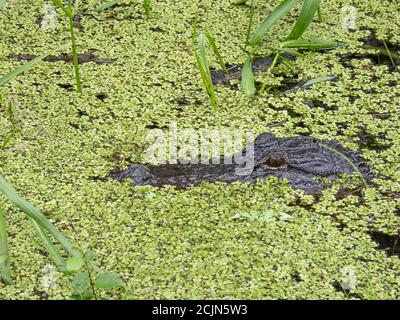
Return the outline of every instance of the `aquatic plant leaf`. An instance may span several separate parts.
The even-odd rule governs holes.
[[[75,272],[80,270],[85,264],[84,258],[75,256],[76,257],[72,257],[67,260],[66,265],[67,271],[71,272]]]
[[[219,62],[220,65],[226,74],[228,72],[226,66],[226,65],[220,52],[216,44],[215,40],[211,35],[210,33],[206,33],[206,36],[208,41],[211,46],[216,57]]]
[[[320,4],[320,0],[305,0],[303,5],[299,16],[290,34],[287,39],[297,39],[301,37],[304,32],[308,27],[311,23]]]
[[[333,40],[325,39],[297,39],[293,40],[288,40],[281,43],[281,47],[284,48],[295,48],[314,49],[329,49],[338,47],[344,45],[343,43],[339,43]]]
[[[336,78],[336,76],[321,76],[307,81],[302,87],[307,87],[312,85],[317,84],[321,82],[328,81],[332,80]]]
[[[83,272],[76,274],[76,275],[73,280],[71,286],[72,284],[72,289],[74,290],[74,294],[78,294],[79,295],[84,293],[89,288],[90,284],[90,276],[88,272]]]
[[[242,90],[246,95],[250,97],[254,97],[256,91],[255,84],[254,76],[252,68],[252,58],[250,55],[246,60],[243,66],[242,72],[241,85]]]
[[[12,80],[20,74],[24,72],[33,67],[33,66],[47,57],[53,54],[58,51],[65,49],[69,46],[69,43],[66,43],[61,46],[55,49],[52,49],[39,56],[32,60],[28,62],[13,70],[7,74],[0,78],[0,86],[2,86]]]
[[[114,1],[109,1],[105,3],[98,5],[95,9],[95,11],[100,12],[110,8],[125,1],[126,0],[112,0]]]
[[[209,96],[211,104],[214,110],[218,109],[217,108],[217,102],[214,88],[211,76],[211,72],[207,61],[205,43],[206,43],[204,34],[200,34],[198,40],[197,51],[195,48],[194,53],[196,61],[205,89]]]
[[[254,46],[259,43],[268,30],[281,18],[289,12],[300,0],[284,0],[272,11],[256,30],[254,34],[249,41],[249,45]]]
[[[20,196],[18,194],[16,190],[10,185],[7,182],[0,174],[0,192],[4,194],[7,199],[23,212],[30,218],[36,222],[40,227],[48,232],[56,239],[57,239],[67,252],[73,256],[77,256],[77,251],[72,244],[53,224],[36,208],[30,203]]]
[[[236,5],[245,4],[248,0],[238,0],[233,3]]]
[[[151,4],[150,0],[143,0],[143,7],[145,11],[145,15],[148,20],[150,18],[151,10]]]
[[[393,58],[390,50],[386,42],[387,41],[383,41],[384,46],[387,52],[387,56],[388,56],[391,62],[393,67],[396,67],[396,64]]]
[[[393,63],[398,64],[400,64],[400,57],[398,53],[394,50],[390,50],[387,45],[385,41],[384,43],[385,45],[386,46],[382,47],[367,45],[362,45],[361,48],[364,49],[368,50],[370,49],[377,50],[379,53],[388,57],[390,58],[393,65]]]
[[[110,272],[105,272],[101,274],[100,274],[96,280],[95,282],[95,286],[100,289],[110,289],[117,288],[122,286],[122,280],[118,274]]]
[[[66,271],[66,264],[64,260],[58,250],[50,240],[41,227],[33,220],[33,223],[40,237],[46,248],[49,253],[49,255],[59,270],[59,271],[64,272]]]
[[[281,212],[279,218],[281,221],[286,221],[290,219],[291,217],[292,216],[284,212]]]
[[[281,52],[287,53],[287,54],[298,57],[302,57],[304,55],[296,50],[289,48],[278,48],[277,50]]]
[[[11,284],[12,283],[10,267],[9,262],[8,247],[7,232],[6,221],[5,223],[4,213],[0,207],[0,280],[4,282],[3,283],[7,284]]]
[[[72,18],[73,16],[72,8],[69,1],[68,7],[65,7],[62,1],[60,0],[50,0],[53,4],[54,5],[63,11],[65,15]]]
[[[321,8],[321,4],[320,4],[317,9],[318,19],[319,19],[319,23],[322,23],[323,21],[323,17]]]

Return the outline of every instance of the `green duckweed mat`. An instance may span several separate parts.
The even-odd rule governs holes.
[[[81,18],[81,30],[77,31],[79,53],[93,52],[99,57],[117,59],[113,64],[81,64],[83,95],[75,94],[72,64],[42,62],[0,89],[3,95],[15,102],[20,131],[0,154],[0,171],[21,194],[38,208],[69,237],[81,246],[96,251],[100,265],[105,269],[120,273],[128,290],[123,296],[117,291],[99,293],[100,298],[115,299],[400,299],[400,261],[395,248],[382,245],[371,232],[397,237],[400,228],[400,161],[399,111],[400,101],[400,68],[380,63],[373,54],[358,47],[365,41],[375,38],[396,47],[400,40],[399,5],[394,1],[323,1],[323,23],[314,22],[304,36],[311,38],[324,37],[350,43],[349,47],[329,51],[309,52],[297,59],[293,72],[279,67],[275,76],[264,73],[256,74],[256,80],[267,85],[280,85],[285,75],[298,80],[307,80],[326,75],[335,75],[338,79],[316,85],[305,91],[287,92],[263,91],[251,101],[239,90],[239,82],[226,86],[217,86],[218,110],[213,112],[203,88],[193,55],[191,29],[196,13],[199,18],[199,30],[211,32],[228,64],[242,63],[246,56],[243,50],[249,15],[249,6],[236,6],[227,0],[152,1],[151,18],[146,20],[141,1],[126,1],[126,5]],[[128,181],[122,183],[104,178],[113,170],[142,160],[147,128],[167,128],[172,121],[180,128],[250,128],[256,133],[270,132],[280,137],[306,134],[321,139],[336,139],[349,149],[360,151],[378,178],[364,193],[337,199],[335,188],[327,190],[318,200],[293,189],[284,181],[272,178],[253,185],[236,183],[229,185],[208,183],[186,190],[177,190],[173,188],[131,187]],[[10,256],[14,285],[0,285],[0,299],[70,299],[71,290],[68,278],[57,272],[30,222],[0,196],[0,207],[5,208],[9,232]],[[58,13],[54,28],[43,28],[43,20],[48,14],[47,1],[17,1],[9,0],[0,12],[0,74],[4,74],[23,63],[9,57],[13,54],[40,54],[68,40],[68,27]],[[275,45],[288,34],[299,12],[297,8],[278,23],[265,38],[264,45]],[[255,0],[254,26],[260,23],[278,2]],[[356,8],[356,29],[350,31],[342,27],[343,9],[347,4]],[[0,137],[5,136],[11,128],[4,111],[0,108]],[[81,9],[94,7],[98,1],[78,1]],[[365,136],[373,139],[375,147],[363,144]],[[260,54],[269,54],[269,50],[261,48]],[[47,286],[49,273],[54,280]],[[210,56],[214,68],[219,64]],[[304,102],[312,100],[314,107]]]

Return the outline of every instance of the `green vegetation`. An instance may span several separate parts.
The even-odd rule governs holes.
[[[0,78],[0,87],[5,85],[7,83],[12,80],[19,75],[30,69],[36,65],[39,62],[51,55],[66,48],[68,46],[65,44],[61,46],[47,51],[43,54],[30,61],[11,71],[5,75]]]
[[[116,273],[102,272],[94,260],[95,253],[91,252],[85,253],[80,250],[55,227],[42,213],[26,200],[19,196],[14,188],[8,184],[4,178],[0,175],[0,193],[4,194],[7,199],[29,217],[34,225],[39,235],[55,264],[61,272],[76,273],[72,282],[73,292],[73,297],[89,299],[93,297],[96,298],[96,289],[110,289],[122,287],[122,281]],[[0,270],[1,280],[6,284],[11,284],[11,273],[9,265],[7,230],[4,215],[0,207]],[[71,257],[65,262],[61,254],[49,238],[48,235],[52,236]],[[93,283],[93,273],[98,273],[97,279]],[[83,267],[85,267],[86,271],[80,272]]]
[[[9,264],[8,243],[8,239],[6,222],[4,217],[4,213],[0,207],[0,278],[4,283],[9,285],[12,284],[11,273],[10,267]]]
[[[4,139],[0,144],[0,149],[5,149],[13,137],[19,130],[19,128],[17,124],[16,114],[16,110],[14,104],[10,101],[6,101],[2,95],[0,93],[0,107],[3,107],[5,111],[6,116],[8,120],[11,125],[11,128],[8,134],[7,133]]]
[[[127,0],[113,0],[111,1],[102,3],[104,4],[99,4],[95,9],[95,11],[100,12],[108,9],[111,8],[116,5],[122,3]]]
[[[217,100],[212,80],[211,75],[210,68],[207,60],[206,51],[206,38],[204,34],[199,34],[197,48],[194,49],[194,54],[199,72],[200,72],[204,87],[210,99],[211,105],[215,112],[217,109]]]
[[[254,96],[256,91],[254,77],[252,69],[252,58],[250,55],[245,62],[243,66],[242,73],[241,86],[244,93],[248,96],[252,97]]]
[[[194,50],[194,54],[196,61],[197,67],[200,73],[203,83],[205,90],[209,96],[211,105],[216,112],[218,104],[213,83],[211,76],[210,68],[207,60],[206,47],[206,39],[207,39],[220,65],[225,72],[227,72],[226,65],[222,56],[218,48],[214,39],[210,33],[206,33],[205,36],[202,32],[198,37],[198,40],[196,45],[197,25],[197,17],[194,23],[192,34]]]
[[[73,61],[75,78],[76,82],[76,89],[78,93],[82,93],[82,87],[79,68],[78,54],[77,51],[75,34],[74,27],[74,18],[75,14],[73,6],[71,0],[68,0],[66,7],[61,0],[51,0],[52,3],[60,9],[64,13],[68,20],[70,35],[71,45],[71,49]]]
[[[248,31],[250,6],[234,5],[232,0],[204,0],[199,11],[199,1],[169,1],[152,7],[152,20],[144,22],[141,1],[136,1],[129,16],[123,6],[92,14],[101,21],[85,16],[82,21],[85,30],[78,35],[82,48],[95,50],[97,56],[115,58],[118,62],[110,65],[86,64],[80,66],[86,89],[80,95],[63,87],[74,80],[69,64],[41,62],[0,87],[2,96],[15,105],[19,130],[0,153],[0,170],[10,184],[42,213],[71,242],[81,247],[81,258],[71,259],[58,241],[45,230],[45,235],[59,252],[70,273],[55,272],[54,285],[43,289],[44,270],[47,265],[57,265],[51,248],[42,235],[32,237],[37,227],[26,215],[0,195],[0,206],[8,237],[0,237],[2,258],[0,265],[2,277],[7,279],[7,269],[12,274],[13,285],[0,284],[0,299],[61,299],[93,297],[100,299],[229,299],[399,299],[400,286],[399,279],[400,261],[392,244],[380,248],[369,232],[373,230],[392,236],[400,234],[399,208],[400,176],[398,157],[400,150],[399,129],[400,81],[395,44],[399,43],[399,22],[392,18],[398,4],[392,1],[374,2],[374,13],[370,13],[372,1],[352,1],[358,11],[356,31],[349,32],[341,27],[340,10],[348,1],[322,1],[323,23],[310,25],[300,39],[320,39],[321,33],[349,45],[326,51],[282,47],[298,18],[294,10],[274,24],[257,46],[257,55],[264,56],[294,51],[298,56],[292,69],[286,66],[287,61],[277,57],[276,73],[262,72],[254,74],[255,82],[265,85],[264,91],[249,99],[237,89],[238,81],[229,86],[218,86],[218,113],[211,109],[194,60],[191,27],[194,15],[199,14],[199,33],[212,35],[226,66],[245,61],[248,55],[243,47]],[[177,122],[179,129],[196,128],[244,128],[254,130],[256,135],[267,131],[282,137],[304,134],[320,139],[337,140],[347,148],[359,151],[377,178],[363,193],[337,198],[337,186],[315,199],[293,189],[281,179],[270,179],[253,184],[207,183],[184,191],[172,188],[134,187],[107,178],[109,172],[143,160],[147,128],[167,128],[170,122]],[[8,56],[14,54],[39,54],[64,42],[63,32],[38,28],[43,2],[8,1],[0,15],[1,25],[0,36],[1,76],[21,64]],[[385,41],[396,65],[379,63],[376,55],[388,49],[362,48],[363,41],[373,37]],[[258,26],[280,0],[254,1],[253,24]],[[0,109],[0,144],[12,128],[4,105]],[[308,89],[281,93],[278,88],[287,86],[287,78],[298,83],[309,80]],[[105,275],[88,266],[94,249],[98,264],[112,274]],[[356,286],[349,286],[345,272],[349,268],[355,272]],[[89,0],[81,3],[86,8],[95,8],[99,1]],[[219,60],[208,58],[209,68],[219,68]],[[98,93],[105,93],[106,99],[98,99]],[[326,82],[326,76],[334,77],[335,81]]]
[[[279,61],[292,68],[291,64],[281,53],[286,53],[296,56],[302,55],[294,49],[328,49],[337,47],[338,43],[332,40],[318,39],[299,39],[310,25],[317,11],[319,18],[322,22],[322,16],[320,6],[320,0],[305,0],[298,18],[289,35],[286,40],[282,42],[278,48],[272,48],[275,52],[274,60],[269,69],[270,74]],[[257,51],[260,43],[267,33],[273,26],[279,20],[290,12],[301,0],[284,0],[268,15],[255,31],[252,37],[247,36],[246,45],[250,46],[250,53],[245,64],[251,62],[251,58]],[[251,83],[251,86],[255,88],[254,81],[254,77],[252,73],[252,67],[247,65],[246,72],[242,72],[242,89],[247,96],[253,97],[257,93],[255,89],[247,90],[246,84]],[[252,23],[253,9],[252,10],[248,31],[249,34]],[[253,8],[253,3],[252,1],[251,6]]]
[[[53,253],[52,256],[54,258],[54,262],[57,264],[61,271],[65,271],[65,264],[61,258],[61,256],[55,248],[52,244],[51,247],[47,237],[45,233],[48,233],[56,239],[66,251],[66,252],[72,256],[79,256],[73,244],[51,223],[33,206],[28,202],[24,199],[19,196],[13,187],[8,184],[4,178],[0,174],[0,192],[5,195],[6,198],[18,208],[22,211],[34,222],[36,227],[40,230],[40,234],[42,238],[46,240],[46,246],[51,249],[49,251]],[[3,239],[6,237],[5,233],[1,235]],[[6,230],[4,226],[4,231]]]
[[[151,1],[149,0],[143,0],[143,7],[145,11],[146,18],[149,19],[151,14]]]

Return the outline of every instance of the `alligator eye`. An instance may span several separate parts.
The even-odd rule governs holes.
[[[287,164],[287,157],[283,156],[285,155],[275,154],[271,154],[264,160],[264,164],[272,168],[278,168],[283,166]]]

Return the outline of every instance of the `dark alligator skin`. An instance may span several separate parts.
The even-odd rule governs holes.
[[[224,164],[224,159],[221,159],[221,164],[167,164],[163,165],[133,164],[126,170],[112,173],[112,177],[118,180],[132,178],[135,186],[150,185],[160,187],[166,185],[173,185],[180,188],[185,188],[202,183],[204,181],[214,182],[219,181],[229,183],[235,181],[251,182],[272,176],[287,179],[294,188],[302,189],[308,194],[319,194],[330,185],[327,181],[334,181],[342,174],[357,173],[362,176],[362,184],[366,185],[373,177],[362,158],[355,152],[344,149],[339,143],[330,141],[320,141],[308,136],[299,136],[291,138],[277,138],[270,134],[265,133],[258,136],[254,142],[254,168],[252,172],[244,175],[240,170],[244,164]],[[246,151],[242,151],[241,155],[246,155]]]

